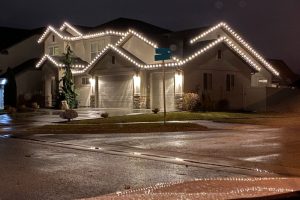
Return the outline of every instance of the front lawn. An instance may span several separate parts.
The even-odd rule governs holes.
[[[166,120],[169,121],[177,121],[200,120],[212,120],[233,119],[246,119],[260,117],[265,117],[266,115],[261,114],[241,113],[219,112],[169,112],[171,113],[167,113],[167,117]],[[116,123],[120,123],[143,122],[152,122],[163,121],[163,113],[155,114],[150,113],[152,114],[142,114],[132,115],[118,116],[106,118],[94,119],[77,121],[73,121],[70,123],[75,124],[97,124]]]

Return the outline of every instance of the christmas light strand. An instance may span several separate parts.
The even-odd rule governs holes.
[[[251,47],[249,43],[244,40],[238,33],[233,30],[230,26],[223,22],[222,22],[213,27],[196,37],[190,40],[191,45],[192,44],[198,41],[209,34],[220,28],[222,28],[226,31],[228,32],[241,44],[255,57],[270,71],[276,76],[278,76],[281,74],[269,63],[256,51]]]

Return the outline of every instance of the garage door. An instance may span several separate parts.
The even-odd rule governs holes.
[[[152,100],[151,102],[152,108],[160,108],[161,111],[163,111],[163,74],[161,73],[152,73],[151,76],[151,90]],[[174,95],[174,73],[166,73],[166,105],[167,111],[171,111],[175,110]]]
[[[99,104],[100,108],[132,108],[133,104],[133,84],[132,75],[119,75],[117,76],[103,76],[99,77]]]

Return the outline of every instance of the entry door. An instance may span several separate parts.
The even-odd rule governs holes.
[[[163,73],[152,73],[151,76],[151,94],[152,98],[151,99],[151,103],[152,109],[156,108],[160,108],[161,111],[163,111]],[[174,100],[175,94],[174,77],[174,73],[166,73],[166,105],[167,111],[171,111],[175,110],[175,104]]]
[[[132,75],[119,75],[115,76],[103,76],[99,77],[99,107],[102,108],[127,108],[131,109],[133,106],[133,80]]]

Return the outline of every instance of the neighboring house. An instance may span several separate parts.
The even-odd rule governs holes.
[[[121,18],[94,28],[75,26],[65,23],[58,29],[49,26],[38,41],[44,48],[45,54],[35,66],[43,72],[43,91],[45,98],[45,105],[51,107],[55,103],[59,81],[63,74],[63,54],[67,45],[70,45],[74,53],[74,62],[72,68],[80,107],[115,108],[138,109],[163,108],[163,88],[162,63],[154,61],[155,47],[170,47],[175,57],[165,62],[166,72],[166,88],[167,110],[174,110],[181,109],[183,94],[189,92],[199,93],[203,100],[208,101],[215,107],[222,101],[228,101],[231,110],[255,110],[262,111],[273,110],[268,103],[269,97],[283,90],[291,90],[287,81],[291,77],[285,77],[288,66],[278,66],[278,62],[268,61],[244,40],[241,36],[224,22],[210,28],[203,28],[174,32],[151,25],[140,21]]]
[[[37,60],[43,53],[43,48],[39,45],[36,42],[40,36],[43,30],[42,28],[31,30],[19,29],[3,27],[0,27],[0,35],[1,39],[0,46],[0,71],[1,77],[4,77],[8,67],[12,69],[15,75],[17,86],[17,95],[19,104],[24,104],[32,100],[34,102],[37,96],[41,95],[42,89],[41,70],[35,69],[35,64]]]

